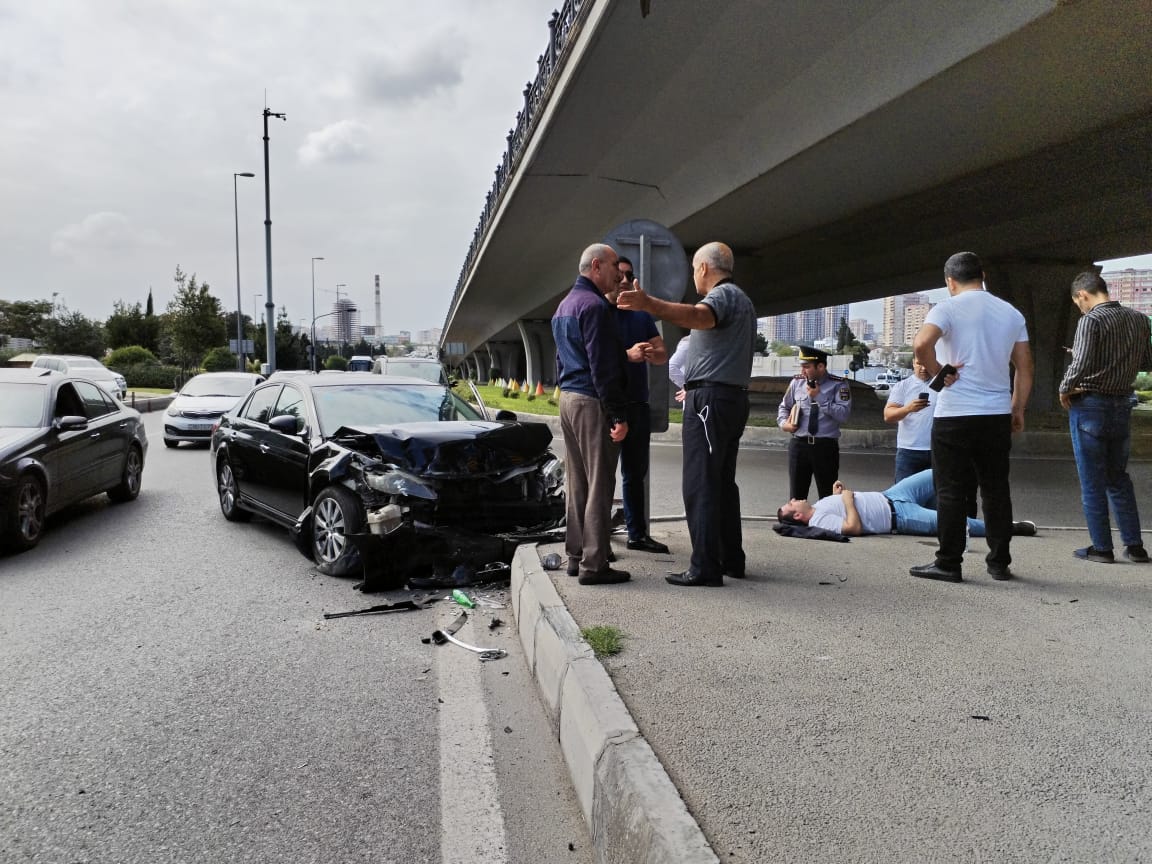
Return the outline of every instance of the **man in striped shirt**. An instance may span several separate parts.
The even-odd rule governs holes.
[[[1137,563],[1149,563],[1149,556],[1143,545],[1139,517],[1132,480],[1127,472],[1130,437],[1130,417],[1134,402],[1133,383],[1138,371],[1152,369],[1152,326],[1147,316],[1110,299],[1107,284],[1096,272],[1085,272],[1076,277],[1071,285],[1072,300],[1082,314],[1076,330],[1072,360],[1060,384],[1060,403],[1069,411],[1071,439],[1081,485],[1083,507],[1092,545],[1074,551],[1074,557],[1098,563],[1111,563],[1115,561],[1109,514],[1109,503],[1114,513],[1128,560]]]

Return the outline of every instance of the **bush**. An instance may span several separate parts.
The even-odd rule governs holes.
[[[159,365],[159,358],[148,349],[138,345],[131,345],[112,350],[104,362],[106,366],[120,370],[125,367],[144,364]]]
[[[324,368],[328,370],[335,370],[346,371],[348,363],[347,359],[338,355],[331,355],[325,361]]]
[[[1137,400],[1142,404],[1152,402],[1152,390],[1136,391]]]
[[[1152,391],[1152,373],[1148,372],[1142,372],[1137,375],[1134,386],[1134,389],[1138,391]]]
[[[176,389],[176,382],[180,372],[179,367],[162,365],[150,363],[143,363],[115,369],[125,376],[128,388],[171,388]]]
[[[208,351],[203,360],[202,364],[205,371],[212,372],[231,371],[236,369],[237,363],[237,357],[225,347],[217,347]]]

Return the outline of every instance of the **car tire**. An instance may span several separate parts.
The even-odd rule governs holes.
[[[235,475],[226,457],[221,457],[218,462],[216,472],[218,494],[221,510],[226,520],[234,522],[248,522],[251,518],[251,513],[241,507],[239,490]]]
[[[46,502],[44,485],[38,477],[30,473],[25,473],[18,480],[5,514],[5,545],[15,551],[25,551],[37,545],[44,529]]]
[[[171,449],[175,449],[179,447],[179,442],[171,439],[165,438],[164,443],[165,447]]]
[[[339,576],[360,575],[363,569],[359,551],[347,535],[362,533],[364,525],[363,506],[350,491],[340,486],[329,486],[321,491],[314,499],[311,518],[312,556],[318,570],[326,575]]]
[[[126,456],[120,483],[107,491],[108,498],[115,503],[122,503],[134,500],[138,497],[142,486],[143,454],[141,449],[138,445],[132,444]]]

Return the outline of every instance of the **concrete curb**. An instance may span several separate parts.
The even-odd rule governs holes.
[[[653,751],[642,735],[607,673],[582,638],[577,625],[541,565],[535,545],[521,545],[514,556],[511,579],[512,608],[528,666],[536,680],[551,719],[600,862],[642,862],[646,864],[718,864],[718,859]]]

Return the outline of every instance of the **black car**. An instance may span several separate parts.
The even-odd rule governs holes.
[[[91,380],[67,377],[53,370],[37,369],[0,369],[0,543],[5,551],[23,551],[38,544],[47,516],[73,503],[104,491],[113,502],[131,501],[139,495],[147,441],[139,412],[117,401]]]
[[[409,576],[455,566],[481,567],[496,560],[508,562],[515,545],[556,525],[564,515],[562,462],[549,450],[553,434],[545,424],[504,419],[490,420],[441,383],[366,373],[346,373],[339,375],[301,375],[265,382],[222,418],[212,436],[211,464],[224,517],[239,522],[257,513],[291,529],[300,549],[314,559],[320,571],[333,575],[363,575],[365,591],[398,586]]]

